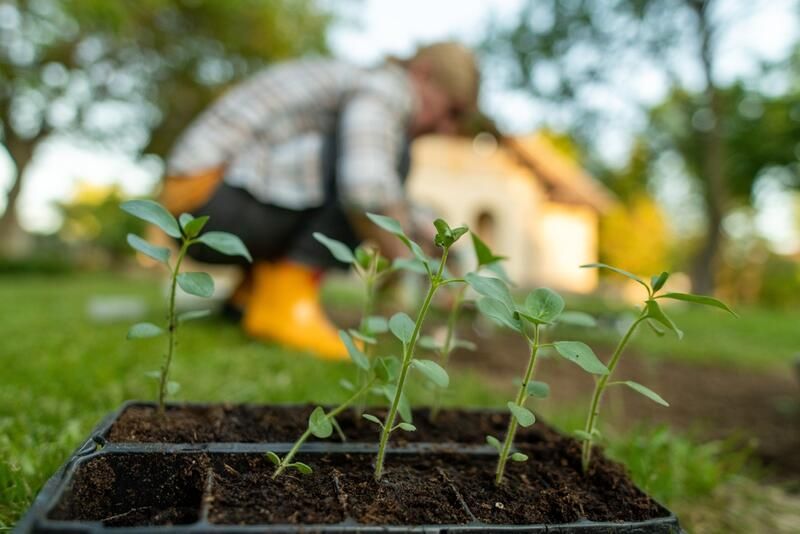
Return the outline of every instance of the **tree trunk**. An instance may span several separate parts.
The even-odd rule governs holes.
[[[693,292],[708,294],[713,293],[715,286],[715,274],[718,266],[719,256],[723,243],[722,222],[727,206],[727,190],[725,182],[723,132],[723,123],[724,113],[719,93],[714,83],[712,70],[713,60],[712,40],[713,32],[709,18],[709,0],[696,0],[690,3],[696,12],[701,36],[701,61],[706,81],[706,100],[713,118],[713,125],[709,131],[705,132],[702,136],[705,149],[704,153],[703,170],[705,180],[704,197],[707,213],[707,221],[705,241],[693,260],[691,275]]]
[[[19,224],[17,217],[17,202],[21,192],[26,169],[32,158],[37,140],[26,140],[22,139],[7,131],[6,142],[6,147],[16,167],[16,171],[11,188],[7,194],[5,210],[0,218],[0,254],[8,256],[18,256],[24,253],[24,233]]]

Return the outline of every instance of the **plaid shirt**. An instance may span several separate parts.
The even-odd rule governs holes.
[[[322,154],[323,141],[333,130],[339,115],[341,151],[337,160],[337,189],[344,205],[374,210],[403,201],[402,183],[397,168],[403,141],[414,103],[410,84],[404,69],[390,65],[368,71],[336,60],[315,59],[284,63],[264,70],[229,91],[195,120],[179,139],[167,162],[168,175],[184,176],[221,166],[225,168],[225,181],[233,186],[244,188],[261,202],[298,210],[322,205],[325,200]]]

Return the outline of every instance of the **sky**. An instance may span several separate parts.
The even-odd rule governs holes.
[[[336,55],[362,65],[375,64],[388,54],[407,56],[420,44],[443,39],[456,39],[472,44],[479,42],[489,19],[511,20],[518,12],[524,0],[405,0],[401,2],[386,0],[322,0],[323,5],[331,5],[343,15],[344,20],[330,34],[331,48]],[[28,230],[46,232],[55,230],[60,222],[52,206],[52,202],[69,198],[78,180],[94,184],[119,183],[131,195],[146,194],[158,179],[161,169],[158,160],[136,165],[124,154],[89,146],[78,146],[68,139],[54,139],[38,153],[20,200],[21,223]],[[798,34],[797,20],[788,14],[797,9],[797,0],[762,0],[758,10],[747,9],[747,14],[720,42],[721,56],[717,76],[724,83],[752,70],[760,60],[777,59],[783,55]],[[481,105],[510,133],[524,133],[535,130],[545,112],[520,92],[507,90],[489,78],[482,88]],[[800,237],[787,231],[788,222],[795,216],[796,203],[769,189],[769,194],[760,200],[759,231],[786,245],[787,241],[800,248]],[[660,78],[645,69],[631,77],[631,84],[639,98],[646,102],[658,102],[665,94],[665,85]],[[631,138],[631,129],[623,125],[607,132],[603,151],[612,162],[624,160]],[[8,183],[11,170],[6,155],[0,153],[0,187]],[[748,0],[725,0],[719,5],[734,14],[743,6],[753,6]],[[681,198],[666,198],[664,202],[682,203]]]

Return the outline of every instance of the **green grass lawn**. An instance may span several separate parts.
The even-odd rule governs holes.
[[[16,276],[0,279],[0,487],[0,529],[14,525],[43,484],[103,416],[128,398],[154,398],[156,384],[144,374],[160,366],[164,339],[124,341],[129,323],[93,324],[85,311],[91,295],[143,296],[151,309],[147,319],[158,322],[164,315],[157,284],[152,279],[92,274],[74,275]],[[187,324],[183,330],[171,377],[182,385],[176,400],[278,402],[332,402],[344,397],[337,381],[354,373],[347,363],[324,363],[302,354],[248,340],[235,325],[212,319]],[[636,480],[668,504],[679,503],[687,488],[701,487],[695,493],[709,495],[735,471],[722,452],[675,437],[658,433],[658,449],[640,445],[648,430],[621,439],[610,448],[616,458],[630,461]],[[693,341],[700,339],[716,348],[711,357],[741,363],[757,356],[758,365],[791,357],[788,320],[763,312],[745,313],[738,323],[712,311],[705,313],[679,311],[675,315]],[[480,377],[469,372],[455,374],[448,399],[449,404],[501,406],[506,400],[505,395],[484,386]],[[420,388],[412,392],[412,401],[425,402],[427,394]],[[744,332],[743,324],[758,324],[752,335]],[[692,349],[693,359],[707,353]],[[652,466],[669,465],[655,474]],[[701,464],[681,461],[687,455]]]

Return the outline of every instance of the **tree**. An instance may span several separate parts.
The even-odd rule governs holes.
[[[268,63],[310,52],[323,53],[327,50],[325,33],[332,16],[319,10],[313,0],[28,0],[0,0],[0,125],[2,141],[16,167],[14,180],[7,194],[5,211],[0,219],[0,244],[17,231],[16,206],[27,167],[40,143],[55,133],[105,142],[137,154],[164,155],[187,122],[226,87]]]
[[[547,104],[553,115],[565,120],[569,131],[597,154],[608,126],[619,122],[627,111],[632,123],[645,121],[648,104],[632,90],[631,79],[644,70],[673,88],[686,88],[692,85],[685,72],[694,68],[699,74],[700,91],[694,93],[702,124],[693,134],[693,161],[696,165],[695,177],[701,185],[707,221],[704,241],[692,262],[691,273],[695,292],[705,293],[713,291],[713,276],[722,240],[721,223],[730,203],[730,180],[725,170],[728,154],[724,140],[729,112],[720,96],[721,88],[713,75],[717,59],[717,44],[719,37],[737,17],[748,14],[721,12],[719,0],[578,0],[567,2],[554,1],[548,2],[529,2],[511,26],[493,28],[485,46],[488,56],[510,59],[509,81]],[[753,4],[743,2],[736,7],[745,10],[758,9]]]

